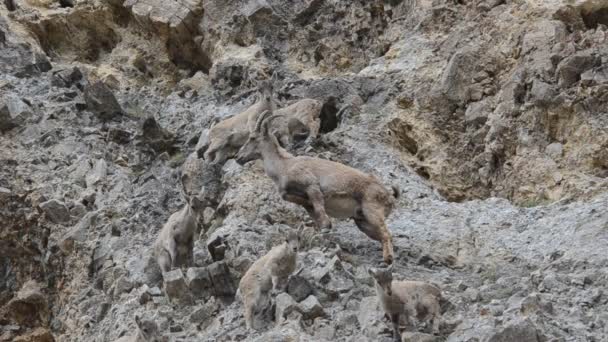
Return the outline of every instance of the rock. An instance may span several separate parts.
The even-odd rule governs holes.
[[[48,58],[44,53],[38,52],[33,52],[31,55],[31,60],[27,63],[15,73],[15,76],[22,78],[30,77],[38,75],[41,73],[46,72],[52,69],[52,66]]]
[[[110,89],[101,81],[96,82],[85,86],[84,93],[84,98],[87,105],[87,109],[95,114],[100,120],[109,120],[123,115],[123,110]]]
[[[202,172],[205,163],[204,159],[198,157],[198,153],[192,152],[186,159],[182,166],[181,180],[184,187],[184,191],[191,196],[198,196],[200,192],[204,185],[205,180],[206,179],[202,178],[203,172]]]
[[[443,340],[438,336],[436,336],[429,334],[417,332],[403,332],[402,335],[402,341],[407,342],[438,342]]]
[[[275,319],[277,324],[281,324],[292,312],[298,309],[298,305],[294,299],[288,294],[283,292],[277,295],[275,299]]]
[[[101,322],[106,316],[112,305],[112,304],[108,302],[104,302],[102,303],[97,308],[95,314],[95,322]]]
[[[26,282],[18,292],[14,298],[9,301],[3,311],[8,315],[12,321],[22,326],[30,327],[46,323],[50,317],[50,314],[46,295],[42,293],[41,285],[31,280]]]
[[[29,106],[21,100],[13,97],[10,97],[3,99],[4,104],[0,103],[0,132],[5,132],[22,125],[25,123],[26,119],[32,116],[32,114]]]
[[[480,126],[484,124],[487,120],[488,114],[491,113],[491,109],[485,101],[480,101],[478,102],[474,102],[469,104],[466,110],[465,115],[465,124],[475,126]]]
[[[306,298],[313,293],[313,288],[306,278],[299,275],[294,275],[289,278],[287,285],[287,292],[295,301],[300,302]]]
[[[73,67],[73,68],[61,70],[53,72],[51,80],[51,85],[58,87],[66,87],[68,88],[75,84],[80,90],[84,89],[84,76],[78,67]]]
[[[114,127],[108,131],[108,139],[115,142],[119,144],[127,144],[130,142],[132,133],[128,131],[120,128]]]
[[[567,88],[580,80],[583,73],[588,70],[598,65],[599,59],[594,55],[588,52],[581,52],[568,57],[561,61],[557,67],[556,74],[558,81],[558,85],[562,88]]]
[[[495,7],[505,3],[505,0],[483,0],[485,1],[481,1],[477,6],[477,8],[483,11],[488,11],[494,8]]]
[[[3,187],[0,187],[0,204],[2,205],[6,205],[9,200],[10,199],[12,194],[11,190]]]
[[[70,214],[68,209],[63,202],[55,199],[51,199],[51,200],[44,202],[40,204],[40,208],[52,222],[59,224],[69,223],[70,219]]]
[[[214,261],[220,261],[225,258],[225,254],[228,249],[228,245],[224,236],[218,234],[214,237],[211,235],[207,241],[207,247],[209,252],[211,256]]]
[[[317,339],[322,340],[330,341],[334,339],[336,334],[336,328],[331,324],[332,322],[322,318],[318,318],[314,320],[313,329],[314,335]]]
[[[552,86],[549,84],[539,80],[534,80],[529,94],[531,102],[536,105],[543,107],[548,106],[552,104],[556,104],[556,98],[555,100],[556,93]]]
[[[367,337],[371,339],[376,338],[384,332],[391,333],[387,326],[380,321],[383,316],[383,312],[380,307],[376,295],[368,297],[364,297],[359,304],[359,311],[357,315],[358,323],[361,329],[361,332]]]
[[[98,159],[95,164],[91,170],[86,176],[86,184],[87,188],[95,188],[96,185],[104,181],[107,175],[107,162],[103,159]]]
[[[198,1],[176,1],[170,2],[154,0],[126,0],[123,6],[130,10],[136,20],[145,27],[150,27],[150,32],[154,32],[163,42],[161,45],[166,47],[166,52],[173,63],[185,69],[200,70],[208,72],[212,64],[206,50],[201,50],[201,44],[196,44],[197,28],[202,12],[202,3]]]
[[[310,295],[303,301],[298,304],[299,311],[301,312],[305,319],[315,319],[313,318],[324,316],[325,314],[324,310],[318,300],[314,295]]]
[[[135,285],[132,281],[125,276],[122,276],[116,280],[114,284],[114,296],[116,297],[123,293],[127,293],[131,291]]]
[[[188,269],[186,275],[189,289],[192,294],[197,298],[208,298],[211,294],[212,290],[215,290],[209,274],[207,268],[203,267],[193,267]]]
[[[236,292],[236,288],[233,279],[227,266],[225,262],[221,261],[217,261],[207,267],[214,289],[214,295],[217,297],[232,297]]]
[[[199,158],[204,158],[204,153],[206,150],[209,144],[209,133],[210,129],[205,128],[202,132],[195,147],[194,151],[195,151]]]
[[[23,335],[16,337],[11,341],[16,342],[55,342],[55,339],[53,335],[50,330],[45,328],[39,327]]]
[[[480,300],[481,299],[480,292],[479,290],[472,288],[467,288],[464,292],[464,296],[471,302],[476,302]]]
[[[161,127],[152,116],[148,116],[143,121],[141,125],[141,132],[137,137],[137,145],[141,146],[145,146],[151,149],[155,153],[162,154],[160,153],[166,152],[172,154],[178,150],[176,146],[176,140],[173,134]]]
[[[65,253],[69,253],[74,246],[74,242],[77,241],[83,242],[86,239],[89,228],[96,225],[98,213],[96,212],[90,212],[85,215],[75,226],[66,233],[63,236],[60,240],[59,245],[60,249]]]
[[[540,342],[545,340],[541,333],[540,333],[529,319],[512,322],[497,332],[488,337],[485,341],[492,342],[510,342],[514,341],[523,342]]]
[[[185,280],[183,273],[180,269],[176,269],[171,271],[163,273],[163,285],[165,293],[171,302],[176,303],[183,305],[188,305],[192,303],[193,299]]]
[[[189,321],[196,324],[200,324],[205,322],[211,318],[215,316],[216,313],[219,308],[219,303],[212,296],[211,299],[205,302],[202,307],[194,311],[190,316]]]
[[[138,302],[142,305],[144,305],[152,299],[152,296],[150,292],[150,288],[145,284],[143,284],[138,290],[137,288]]]
[[[602,64],[600,67],[588,70],[582,73],[580,83],[585,86],[592,86],[604,84],[608,83],[608,64]]]
[[[560,143],[555,142],[557,143],[552,143],[548,145],[545,149],[545,153],[555,160],[559,160],[562,157],[563,153],[563,145]]]
[[[470,75],[475,74],[478,64],[478,54],[467,50],[460,50],[453,54],[443,72],[437,88],[447,99],[458,105],[462,105],[470,100],[471,92],[470,94],[471,79]]]

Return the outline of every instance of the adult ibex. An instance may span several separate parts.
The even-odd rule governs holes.
[[[258,82],[258,98],[256,102],[246,110],[234,116],[224,120],[211,127],[209,134],[209,144],[204,155],[206,161],[214,163],[223,163],[228,159],[234,156],[247,140],[250,132],[252,131],[259,115],[265,111],[274,111],[275,107],[275,103],[273,99],[273,89],[271,80],[266,80]]]
[[[281,147],[275,135],[269,131],[268,126],[277,115],[269,116],[271,112],[264,112],[257,120],[255,130],[251,133],[247,142],[240,150],[236,159],[239,164],[243,164],[260,156],[263,158],[265,172],[277,185],[283,199],[303,206],[314,219],[318,229],[331,228],[331,223],[328,214],[336,218],[353,218],[359,229],[371,238],[382,243],[384,261],[388,264],[392,264],[393,258],[392,238],[384,220],[391,212],[400,193],[394,186],[392,193],[380,183],[377,178],[337,162],[305,156],[294,156]]]

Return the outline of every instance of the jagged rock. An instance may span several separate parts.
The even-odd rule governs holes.
[[[60,224],[67,223],[70,221],[70,214],[68,209],[63,202],[55,199],[51,199],[51,200],[44,202],[40,204],[40,208],[44,211],[46,215],[52,222]]]
[[[461,105],[469,101],[471,96],[470,87],[472,83],[471,75],[475,73],[479,64],[477,62],[478,58],[476,53],[466,50],[462,50],[457,52],[451,57],[449,62],[444,70],[439,83],[436,89],[448,99],[457,105]]]
[[[185,280],[183,273],[180,269],[176,269],[168,272],[163,273],[163,284],[164,290],[167,296],[171,302],[178,303],[184,305],[188,305],[192,303],[193,299]]]
[[[492,111],[488,103],[484,101],[480,101],[478,102],[474,102],[469,104],[466,110],[465,115],[465,124],[475,126],[480,126],[484,124],[487,120],[488,114]]]
[[[113,141],[119,144],[127,144],[130,142],[132,133],[128,131],[120,128],[114,127],[115,128],[111,128],[108,132],[108,138]]]
[[[50,70],[53,68],[48,58],[44,53],[38,52],[34,52],[31,56],[31,60],[25,64],[22,68],[15,73],[15,76],[23,78],[27,77],[31,77]]]
[[[442,341],[441,337],[429,334],[417,332],[405,332],[403,333],[402,334],[402,341],[413,342],[437,342]]]
[[[211,292],[214,288],[213,284],[210,277],[208,270],[204,267],[195,267],[191,268],[188,268],[186,275],[189,289],[193,295],[197,298],[208,298],[211,294]]]
[[[204,185],[205,180],[206,179],[202,178],[203,172],[202,172],[205,163],[204,159],[198,157],[197,153],[193,151],[186,159],[182,166],[181,180],[184,187],[184,191],[192,196],[198,196],[200,192]]]
[[[89,212],[71,229],[60,239],[59,246],[64,253],[69,253],[74,246],[74,242],[77,241],[81,242],[85,240],[87,236],[88,231],[90,227],[96,225],[98,213],[96,212]]]
[[[112,305],[112,304],[108,302],[104,302],[99,305],[96,310],[95,315],[95,322],[101,322],[106,316]]]
[[[587,86],[592,86],[597,85],[604,84],[608,83],[608,64],[604,64],[598,68],[590,69],[586,71],[581,74],[581,84]]]
[[[294,311],[298,309],[298,305],[294,299],[288,294],[283,292],[277,295],[275,299],[275,319],[278,325],[284,320]]]
[[[98,184],[104,181],[107,175],[107,164],[104,159],[100,159],[95,162],[93,167],[90,172],[86,176],[86,184],[87,188],[94,188]]]
[[[210,129],[207,128],[202,131],[194,150],[197,154],[199,158],[203,158],[204,157],[204,153],[206,150],[209,144],[209,135]]]
[[[366,297],[361,300],[359,306],[359,311],[357,315],[358,322],[362,332],[366,336],[370,338],[375,338],[383,332],[388,330],[385,325],[380,322],[380,318],[382,317],[382,310],[380,307],[376,296],[369,296],[371,297]]]
[[[149,116],[144,119],[141,126],[141,132],[138,138],[138,145],[144,145],[150,148],[156,153],[160,153],[167,152],[171,154],[175,153],[177,151],[175,138],[173,134],[161,127],[153,117]]]
[[[558,80],[558,84],[561,88],[565,88],[569,87],[581,79],[581,74],[594,67],[598,64],[598,58],[589,52],[580,52],[576,54],[568,57],[561,61],[557,67],[556,74]]]
[[[562,157],[563,153],[563,145],[560,143],[550,143],[545,149],[545,153],[551,157],[552,158],[556,160]]]
[[[75,84],[79,89],[83,90],[84,86],[83,82],[84,80],[84,76],[78,67],[73,67],[73,68],[61,70],[53,72],[51,80],[51,85],[58,87],[66,87],[68,88]]]
[[[207,242],[207,247],[209,252],[211,256],[214,261],[220,261],[225,258],[225,254],[228,248],[226,240],[222,235],[217,235],[215,236],[210,236]]]
[[[321,340],[325,340],[330,341],[334,339],[336,334],[336,328],[332,327],[331,321],[322,318],[318,318],[314,320],[313,328],[315,337]]]
[[[295,301],[299,302],[305,299],[313,293],[313,288],[306,278],[298,275],[290,277],[288,281],[287,288],[287,293],[292,296]]]
[[[95,114],[102,120],[109,120],[123,115],[123,110],[110,89],[101,81],[99,81],[86,85],[84,89],[84,98],[88,109]]]
[[[205,302],[202,307],[196,310],[190,315],[189,320],[190,322],[200,324],[205,322],[216,315],[219,308],[219,303],[212,296],[211,299]]]
[[[527,320],[519,320],[521,321],[512,322],[502,329],[488,337],[485,341],[492,342],[509,342],[513,341],[530,342],[539,342],[545,340],[541,333],[539,333],[534,325],[531,321]]]
[[[10,97],[2,100],[6,103],[0,103],[0,132],[5,132],[10,130],[16,127],[23,125],[27,119],[32,116],[29,106],[21,100]]]
[[[298,308],[300,312],[301,312],[305,319],[315,319],[313,318],[324,316],[325,312],[322,305],[320,304],[318,300],[314,295],[310,295],[303,301],[298,304]]]
[[[135,285],[134,282],[127,277],[126,276],[122,276],[116,280],[114,284],[114,296],[119,296],[123,293],[127,293],[131,291]]]
[[[534,80],[529,94],[531,102],[538,106],[547,106],[552,104],[556,104],[556,92],[553,87],[549,84],[539,80]]]
[[[236,288],[234,284],[234,281],[227,266],[225,262],[221,261],[217,261],[210,265],[207,268],[213,284],[214,290],[214,295],[217,297],[229,297],[233,296],[236,292]]]
[[[38,324],[46,324],[48,321],[50,313],[46,296],[42,291],[40,284],[30,280],[25,283],[21,289],[17,292],[16,296],[7,303],[5,307],[2,308],[2,316],[9,318],[12,321],[23,326],[34,326]]]
[[[124,7],[130,9],[133,15],[141,24],[152,27],[151,31],[158,35],[166,44],[167,53],[175,64],[182,67],[200,70],[207,72],[211,66],[211,62],[206,51],[202,51],[200,43],[196,44],[195,38],[198,34],[197,24],[202,14],[202,4],[200,0],[184,1],[174,1],[170,2],[151,0],[129,0],[124,2]]]
[[[55,342],[55,338],[49,329],[39,327],[32,331],[14,338],[13,341],[16,342]]]

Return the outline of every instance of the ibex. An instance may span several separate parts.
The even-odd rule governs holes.
[[[123,336],[114,342],[164,342],[168,340],[166,337],[162,337],[160,333],[159,328],[156,322],[152,320],[142,320],[137,316],[135,316],[135,320],[137,325],[137,333],[133,335]]]
[[[289,275],[295,270],[297,253],[299,242],[297,234],[293,232],[290,232],[283,243],[274,247],[266,254],[252,264],[240,281],[239,286],[239,294],[243,301],[244,305],[244,313],[246,325],[248,329],[255,329],[254,323],[256,316],[269,306],[270,299],[269,294],[270,291],[279,291],[285,289]]]
[[[198,216],[202,210],[203,205],[197,196],[193,196],[188,193],[184,192],[184,196],[187,202],[181,210],[171,215],[163,227],[154,245],[154,254],[158,264],[162,272],[167,272],[177,267],[193,265],[193,245],[194,233],[196,232]],[[182,187],[183,185],[184,177],[182,177]]]
[[[385,269],[369,269],[368,271],[375,281],[375,285],[378,298],[383,309],[390,319],[393,326],[393,337],[395,341],[401,342],[400,323],[400,318],[403,314],[407,326],[411,326],[411,316],[415,317],[420,321],[430,318],[433,333],[439,333],[439,320],[441,316],[440,302],[442,299],[441,291],[436,286],[420,281],[401,281],[393,280],[392,265]]]
[[[237,162],[242,164],[262,156],[266,174],[275,182],[283,199],[303,206],[312,217],[319,229],[330,229],[331,223],[328,214],[336,218],[353,218],[359,229],[371,238],[382,243],[384,261],[390,265],[393,260],[392,237],[385,223],[386,216],[390,214],[399,195],[399,190],[393,186],[392,193],[380,183],[377,178],[337,162],[304,156],[294,156],[281,147],[274,134],[269,133],[268,125],[276,116],[269,116],[270,112],[265,112],[260,117],[246,144],[242,147],[237,156]]]
[[[320,115],[323,104],[320,101],[312,99],[302,99],[284,108],[278,110],[274,113],[282,116],[286,118],[277,125],[275,134],[278,138],[281,144],[285,148],[292,144],[293,140],[300,140],[304,138],[315,139],[318,135],[321,123],[320,119]]]
[[[250,132],[254,127],[258,117],[262,112],[267,111],[272,112],[275,108],[275,104],[272,97],[273,91],[272,83],[269,79],[258,83],[258,98],[256,102],[246,110],[211,127],[209,134],[209,145],[204,153],[204,157],[206,161],[214,163],[223,163],[228,159],[234,157],[247,140]]]

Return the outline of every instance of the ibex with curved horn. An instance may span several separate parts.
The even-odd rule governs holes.
[[[294,156],[281,147],[273,133],[269,132],[268,126],[276,116],[267,111],[258,118],[254,131],[250,133],[248,140],[238,153],[236,161],[240,164],[262,157],[266,174],[276,183],[283,199],[303,206],[314,219],[318,229],[331,228],[331,222],[328,215],[337,218],[353,218],[359,229],[371,238],[382,243],[384,261],[390,265],[393,260],[393,252],[392,237],[385,223],[385,219],[391,212],[399,195],[398,189],[394,187],[392,192],[382,185],[377,178],[345,165],[324,159],[302,156]]]

